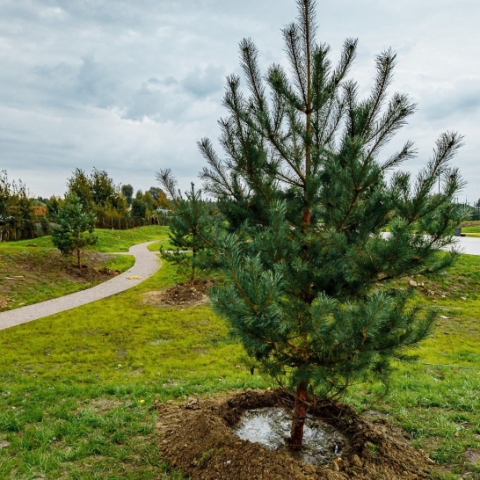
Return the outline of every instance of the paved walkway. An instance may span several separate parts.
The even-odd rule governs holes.
[[[8,328],[25,323],[47,316],[78,307],[121,292],[133,287],[137,285],[154,274],[161,266],[161,262],[156,253],[148,250],[147,246],[156,242],[148,242],[132,246],[128,252],[122,252],[122,254],[129,254],[135,256],[135,264],[128,271],[92,288],[54,299],[7,311],[0,313],[0,330]]]
[[[476,237],[456,237],[457,242],[457,246],[460,251],[465,254],[475,255],[480,256],[480,238]]]

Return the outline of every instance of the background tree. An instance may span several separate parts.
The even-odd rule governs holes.
[[[152,217],[152,216],[156,210],[156,202],[150,191],[149,190],[144,193],[144,200],[147,207],[147,213],[148,217]]]
[[[225,280],[211,292],[213,307],[228,320],[232,332],[239,337],[253,362],[295,396],[290,445],[293,450],[301,449],[307,404],[340,395],[354,382],[369,380],[388,381],[392,358],[401,358],[430,332],[437,314],[408,304],[409,293],[397,288],[389,281],[408,275],[437,271],[454,261],[455,251],[439,255],[437,250],[450,244],[453,230],[463,214],[452,202],[462,185],[458,170],[448,165],[462,141],[457,133],[441,134],[431,159],[415,178],[395,168],[415,155],[412,143],[408,142],[396,153],[382,160],[380,151],[416,110],[406,94],[387,96],[396,57],[389,49],[376,57],[377,73],[370,96],[360,100],[358,84],[346,77],[355,57],[357,40],[346,39],[336,68],[329,61],[329,46],[315,42],[316,29],[313,0],[298,0],[299,21],[284,28],[283,34],[292,72],[290,78],[280,65],[272,65],[264,77],[258,67],[258,51],[250,39],[240,43],[242,65],[249,93],[242,92],[238,76],[229,76],[224,101],[230,115],[221,122],[225,161],[219,158],[206,138],[199,145],[209,165],[201,172],[206,188],[218,201],[219,208],[228,220],[229,232],[216,242]],[[440,181],[441,194],[431,195]],[[390,235],[381,234],[389,226]]]
[[[36,234],[35,227],[35,219],[32,211],[33,205],[33,200],[29,198],[28,191],[24,183],[20,180],[17,182],[8,180],[8,176],[5,170],[0,173],[0,241],[34,238]]]
[[[92,193],[93,200],[96,206],[101,206],[105,207],[111,204],[113,199],[116,195],[116,187],[113,182],[113,179],[110,178],[105,170],[98,170],[93,167],[93,171],[90,177],[90,185]]]
[[[68,195],[59,207],[58,212],[53,218],[56,224],[55,226],[51,228],[52,242],[61,252],[64,256],[76,253],[78,268],[82,268],[81,258],[82,250],[86,247],[96,244],[97,238],[93,233],[96,219],[92,212],[85,211],[80,198],[75,195]]]
[[[155,187],[151,187],[148,191],[154,199],[156,209],[157,208],[166,209],[170,209],[170,204],[165,193],[161,188]]]
[[[147,205],[144,199],[143,193],[139,190],[136,195],[135,199],[132,200],[132,206],[130,212],[130,216],[137,219],[145,219],[147,212]]]
[[[196,190],[192,182],[190,190],[185,192],[185,196],[178,190],[170,169],[162,169],[157,174],[157,180],[164,186],[170,197],[171,213],[166,217],[166,221],[171,233],[169,233],[170,241],[178,250],[168,258],[172,259],[180,265],[189,265],[190,271],[190,282],[194,284],[196,276],[196,269],[199,262],[198,254],[204,251],[207,247],[206,239],[208,238],[208,231],[210,222],[209,213],[206,203],[202,198],[202,194],[201,190]],[[182,249],[189,252],[181,253]]]
[[[132,202],[133,192],[134,191],[133,187],[129,184],[125,185],[122,185],[121,189],[122,193],[126,199],[128,205],[130,206]]]
[[[62,203],[62,199],[56,196],[52,196],[47,200],[46,204],[47,210],[47,217],[52,221],[54,221],[54,219],[58,213],[60,207]]]
[[[68,192],[67,195],[74,195],[78,197],[85,211],[92,211],[94,204],[93,194],[91,180],[89,177],[82,169],[76,168],[71,177],[67,181]]]

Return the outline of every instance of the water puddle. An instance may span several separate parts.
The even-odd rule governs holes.
[[[271,450],[288,450],[287,441],[290,435],[291,421],[291,415],[281,408],[260,408],[246,411],[234,429],[235,434],[240,438],[255,443],[259,443]],[[331,426],[311,416],[307,416],[304,429],[304,439],[302,451],[297,453],[291,452],[294,457],[305,462],[317,465],[323,465],[330,464],[336,457],[340,457],[346,442],[345,437],[338,431]]]

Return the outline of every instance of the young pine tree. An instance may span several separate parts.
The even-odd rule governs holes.
[[[229,76],[224,102],[230,116],[220,121],[225,160],[219,158],[206,138],[199,145],[208,163],[201,176],[228,221],[229,231],[217,244],[226,282],[215,287],[211,297],[215,310],[225,317],[253,360],[266,373],[295,395],[290,445],[293,450],[301,449],[306,408],[312,402],[340,395],[354,382],[369,380],[387,380],[392,358],[399,358],[429,334],[436,314],[408,304],[409,293],[391,286],[387,281],[410,275],[437,271],[454,261],[455,250],[439,255],[436,251],[451,244],[453,229],[461,215],[452,202],[462,185],[458,170],[448,165],[462,141],[457,133],[442,133],[431,158],[415,179],[395,167],[414,156],[413,144],[408,142],[397,152],[385,158],[380,152],[416,109],[406,94],[387,95],[397,56],[388,50],[376,58],[376,76],[370,96],[360,100],[357,83],[346,78],[355,57],[357,40],[346,39],[337,67],[331,65],[328,46],[315,41],[316,27],[313,0],[298,0],[299,20],[282,30],[291,68],[290,76],[280,65],[272,65],[264,77],[259,70],[257,49],[249,38],[240,43],[241,61],[249,94],[242,92],[238,76]],[[440,181],[442,193],[433,194]]]
[[[197,265],[199,261],[198,255],[204,251],[207,247],[206,241],[210,222],[210,215],[206,203],[202,198],[202,194],[201,190],[196,190],[192,182],[190,190],[185,192],[185,196],[177,189],[175,180],[172,175],[170,169],[162,169],[157,174],[157,179],[165,189],[170,197],[171,212],[166,218],[166,222],[170,229],[170,241],[177,249],[176,253],[170,254],[170,258],[180,265],[188,265],[190,269],[190,281],[193,285],[195,281]]]
[[[76,254],[78,267],[82,269],[81,258],[81,252],[87,246],[94,245],[98,238],[93,234],[96,219],[92,212],[85,212],[80,198],[75,195],[70,195],[65,198],[64,203],[59,205],[57,213],[51,218],[57,225],[51,228],[52,242],[61,252],[64,255]]]

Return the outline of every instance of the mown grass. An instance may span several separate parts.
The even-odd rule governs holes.
[[[225,324],[206,306],[191,308],[164,308],[148,303],[148,292],[164,288],[180,280],[172,263],[164,262],[162,269],[150,279],[122,294],[77,309],[0,332],[0,478],[23,479],[38,477],[84,479],[94,478],[123,479],[181,478],[179,472],[171,472],[160,456],[155,431],[156,414],[148,409],[155,401],[182,400],[193,394],[210,395],[233,388],[262,387],[268,383],[241,366],[242,348],[228,336]],[[426,285],[417,289],[416,299],[426,305],[436,305],[441,313],[435,333],[416,351],[420,363],[398,365],[392,379],[390,391],[385,395],[379,385],[359,386],[346,398],[360,411],[376,411],[404,427],[411,435],[413,444],[426,450],[437,463],[436,479],[470,478],[480,473],[480,466],[470,463],[465,456],[467,449],[480,450],[480,302],[476,295],[480,257],[462,256],[459,263],[444,275],[429,279],[415,278]]]
[[[182,399],[193,393],[207,394],[226,389],[263,386],[263,381],[239,366],[242,349],[228,337],[225,324],[205,306],[194,308],[161,308],[144,302],[146,292],[173,284],[177,279],[173,266],[165,262],[163,268],[153,277],[135,288],[120,295],[22,326],[0,332],[0,445],[9,445],[0,449],[0,470],[5,478],[32,478],[44,475],[48,478],[129,478],[142,479],[159,478],[159,472],[168,470],[160,457],[154,428],[155,416],[149,409],[155,400]],[[175,474],[168,473],[168,478],[175,478]]]
[[[166,251],[173,250],[177,250],[177,247],[173,246],[169,238],[168,237],[164,239],[163,239],[148,246],[148,250],[153,251],[159,252],[161,250]]]
[[[127,230],[104,230],[98,229],[96,232],[98,239],[97,243],[94,247],[96,251],[105,252],[127,252],[131,246],[140,243],[162,239],[168,239],[169,227],[154,225]]]

